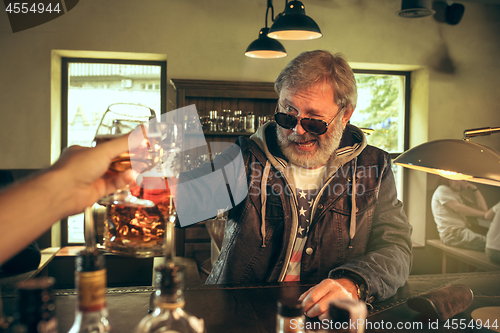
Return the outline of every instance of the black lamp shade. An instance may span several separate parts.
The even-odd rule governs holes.
[[[401,10],[396,13],[400,16],[407,18],[418,18],[432,15],[436,12],[431,9],[431,0],[402,0]]]
[[[270,28],[268,36],[272,38],[286,40],[304,40],[320,38],[322,34],[319,27],[316,22],[305,14],[305,8],[301,1],[292,1],[287,4],[284,14],[280,15],[273,25]]]
[[[258,39],[254,40],[248,47],[245,53],[246,56],[254,58],[281,58],[287,56],[286,50],[282,44],[278,41],[267,36],[269,28],[264,28],[260,30]]]

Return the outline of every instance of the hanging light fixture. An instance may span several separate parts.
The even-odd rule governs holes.
[[[287,56],[286,50],[282,44],[278,41],[274,39],[268,37],[269,29],[267,25],[269,8],[272,12],[271,15],[274,16],[274,10],[272,4],[272,0],[268,0],[267,5],[265,20],[265,27],[260,30],[258,39],[254,40],[248,47],[245,53],[246,56],[254,58],[281,58]]]
[[[399,156],[393,163],[404,167],[438,175],[449,179],[460,180],[465,180],[473,182],[496,186],[500,186],[500,152],[483,145],[470,142],[468,138],[472,137],[500,133],[500,127],[493,128],[489,127],[464,131],[464,140],[440,140],[424,143],[409,150]]]
[[[314,20],[305,14],[305,7],[302,2],[294,0],[289,2],[286,0],[285,8],[284,12],[279,14],[274,23],[271,27],[269,33],[269,37],[284,40],[306,40],[320,38],[322,34],[319,27]]]
[[[432,15],[436,12],[431,9],[431,0],[402,0],[401,10],[395,13],[398,15],[405,18],[418,18]]]

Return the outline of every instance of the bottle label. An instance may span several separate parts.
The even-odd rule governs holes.
[[[78,293],[78,298],[79,310],[83,312],[89,312],[98,311],[106,307],[106,269],[89,272],[81,272],[77,273],[76,282]]]

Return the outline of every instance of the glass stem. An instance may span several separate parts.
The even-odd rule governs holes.
[[[92,206],[90,206],[85,209],[84,214],[84,235],[87,251],[92,251],[96,249],[96,244],[95,225],[93,215],[93,211]]]
[[[176,217],[170,214],[169,219],[169,221],[166,221],[165,236],[164,240],[165,242],[165,261],[167,264],[173,262],[175,255],[175,228],[174,223],[170,221],[174,219]]]

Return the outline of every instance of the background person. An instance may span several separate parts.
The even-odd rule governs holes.
[[[500,263],[500,201],[485,214],[485,219],[492,220],[488,231],[486,235],[486,240],[485,251],[489,259],[494,262]]]
[[[446,245],[481,251],[485,250],[486,237],[467,228],[467,216],[484,218],[485,214],[488,210],[486,202],[482,194],[474,184],[461,180],[448,180],[448,185],[440,185],[435,191],[432,198],[432,211],[437,227],[441,241]],[[475,199],[474,207],[466,205],[461,194],[464,190],[469,190],[473,191]]]

